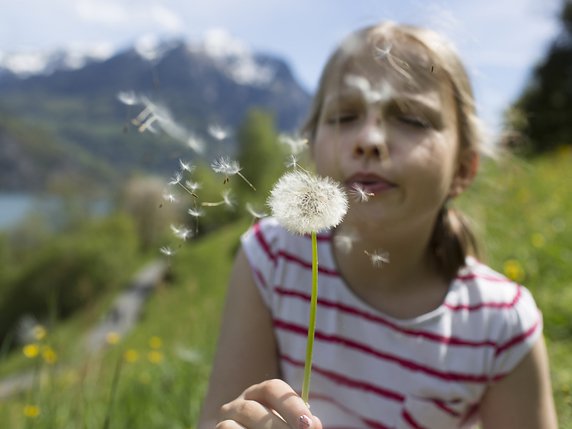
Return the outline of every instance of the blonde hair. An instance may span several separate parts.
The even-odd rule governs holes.
[[[432,79],[446,79],[452,90],[457,118],[459,148],[458,159],[460,169],[470,169],[475,155],[482,150],[483,135],[481,124],[477,116],[473,92],[467,72],[453,46],[438,34],[428,29],[389,22],[385,22],[377,25],[364,28],[353,33],[342,42],[329,58],[324,68],[306,121],[302,127],[302,132],[311,143],[315,137],[327,92],[333,87],[340,87],[349,66],[358,63],[364,54],[369,55],[379,63],[381,67],[391,67],[400,74],[409,85],[415,87],[417,81]],[[451,209],[446,202],[437,218],[431,243],[434,256],[438,267],[443,276],[449,279],[454,277],[469,255],[480,257],[480,252],[477,240],[466,218],[457,210]]]

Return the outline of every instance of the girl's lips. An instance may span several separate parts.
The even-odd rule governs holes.
[[[348,188],[354,188],[359,187],[364,191],[368,193],[376,194],[396,187],[396,185],[383,177],[376,174],[368,173],[359,173],[351,176],[345,183]]]

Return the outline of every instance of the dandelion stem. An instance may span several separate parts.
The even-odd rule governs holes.
[[[312,283],[309,320],[308,327],[308,333],[306,349],[306,353],[302,391],[302,398],[306,404],[308,404],[312,362],[316,316],[317,305],[318,285],[318,265],[317,242],[317,236],[316,232],[311,232],[312,250]]]
[[[252,183],[248,180],[246,178],[242,173],[238,172],[237,173],[238,175],[255,191],[256,191],[256,189]]]

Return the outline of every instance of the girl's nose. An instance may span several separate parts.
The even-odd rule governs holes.
[[[387,156],[387,151],[385,131],[380,119],[376,117],[377,118],[368,118],[360,130],[356,140],[353,153],[355,157],[363,157],[381,160]]]

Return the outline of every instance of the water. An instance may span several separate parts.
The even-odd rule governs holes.
[[[38,198],[31,194],[21,193],[0,193],[0,230],[7,230],[16,226],[26,215],[30,213],[38,199]]]
[[[0,231],[4,231],[12,229],[15,227],[34,211],[40,210],[49,218],[54,216],[57,218],[58,209],[61,208],[64,203],[61,198],[53,196],[41,196],[28,193],[8,193],[0,192]],[[91,215],[98,216],[107,214],[111,209],[110,201],[105,199],[95,199],[89,206],[88,211]],[[57,219],[53,219],[56,224]]]

